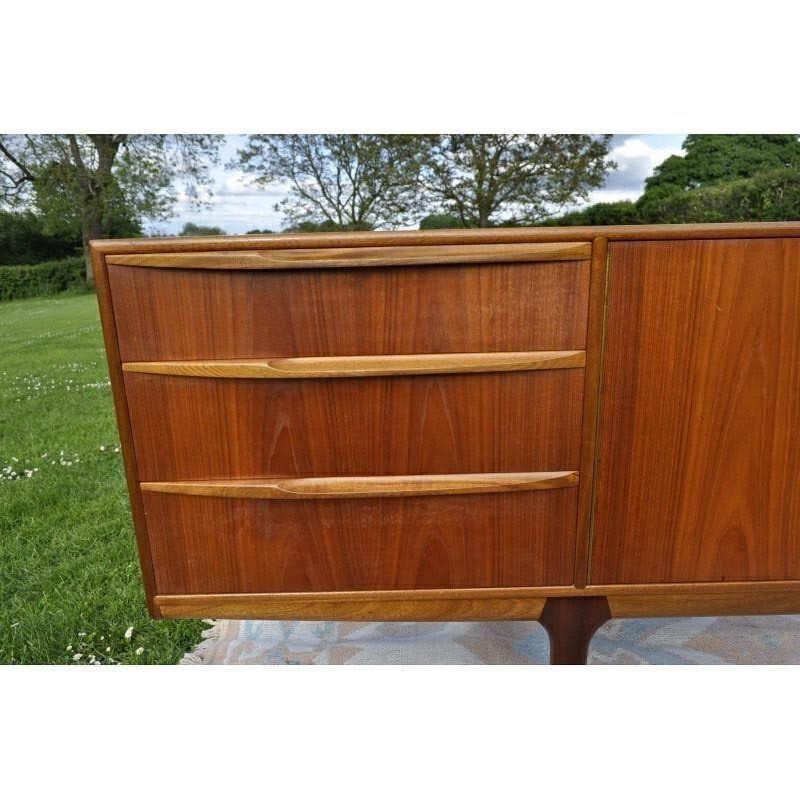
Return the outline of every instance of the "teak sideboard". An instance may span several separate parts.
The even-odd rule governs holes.
[[[550,634],[552,663],[582,663],[596,627],[611,617],[800,613],[800,223],[357,233],[99,241],[91,245],[98,295],[148,607],[152,616],[348,620],[539,620]]]

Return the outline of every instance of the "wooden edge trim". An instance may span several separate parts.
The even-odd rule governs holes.
[[[591,242],[558,242],[491,244],[465,244],[425,246],[391,246],[346,248],[259,250],[213,250],[202,252],[159,253],[120,255],[108,255],[107,262],[113,265],[177,268],[250,269],[342,268],[455,264],[550,261],[575,261],[588,259],[591,254]]]
[[[383,376],[518,371],[578,368],[583,367],[587,358],[584,351],[535,351],[531,352],[440,354],[282,358],[263,360],[204,360],[157,362],[127,362],[122,365],[123,371],[143,373],[195,377],[275,379],[292,379]]]
[[[92,249],[91,257],[112,392],[119,431],[127,485],[148,610],[151,616],[157,619],[161,616],[159,609],[154,600],[156,592],[156,580],[146,526],[146,521],[139,481],[137,463],[127,400],[125,390],[113,306],[105,261],[101,253]]]
[[[545,598],[514,598],[462,599],[456,598],[422,599],[417,598],[391,601],[357,600],[330,602],[307,598],[302,600],[264,599],[255,596],[251,599],[219,596],[183,596],[176,602],[175,596],[157,596],[156,603],[162,616],[169,618],[208,618],[334,620],[421,621],[537,620],[544,606]]]
[[[800,222],[766,222],[762,223],[723,223],[511,228],[423,231],[389,231],[196,237],[174,237],[96,240],[90,242],[90,249],[108,256],[134,254],[258,249],[263,250],[310,249],[338,247],[411,246],[458,245],[490,243],[586,242],[601,237],[610,241],[761,238],[800,237]]]
[[[580,482],[578,472],[499,473],[450,475],[412,475],[408,476],[301,478],[270,480],[244,480],[145,482],[140,484],[142,491],[177,494],[237,498],[289,500],[401,497],[432,495],[455,495],[546,490],[574,487]]]
[[[617,618],[760,615],[767,614],[800,614],[800,588],[792,590],[773,590],[765,589],[727,593],[698,593],[686,592],[661,596],[649,594],[614,595],[607,598],[612,617]]]
[[[351,619],[400,620],[425,620],[538,619],[547,598],[606,596],[613,618],[645,617],[800,613],[800,581],[751,584],[679,584],[662,587],[622,586],[578,590],[573,587],[505,588],[249,594],[158,595],[153,600],[161,615],[172,618],[308,619],[332,620]]]
[[[593,242],[590,275],[586,352],[586,364],[584,386],[580,469],[582,474],[589,477],[582,482],[579,492],[574,577],[574,583],[577,588],[585,587],[589,579],[588,575],[590,558],[592,516],[595,483],[594,478],[596,458],[599,415],[599,403],[604,336],[604,313],[608,263],[608,243],[606,239],[600,238]]]

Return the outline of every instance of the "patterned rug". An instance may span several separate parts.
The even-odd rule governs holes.
[[[547,664],[549,659],[549,645],[546,631],[536,622],[483,622],[477,623],[281,622],[219,620],[203,634],[204,640],[181,660],[182,664],[254,664],[258,665],[329,664],[435,665],[484,664]],[[766,616],[628,620],[612,620],[604,624],[593,637],[589,655],[590,664],[800,664],[800,616]]]

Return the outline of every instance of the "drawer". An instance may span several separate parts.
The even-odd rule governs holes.
[[[512,372],[286,380],[197,377],[124,372],[140,481],[198,480],[267,477],[305,477],[546,471],[578,470],[584,369],[570,368]]]
[[[158,594],[196,594],[461,588],[568,585],[572,582],[577,496],[576,488],[477,495],[292,501],[190,496],[142,491]]]
[[[108,275],[122,361],[412,354],[416,353],[489,352],[586,349],[590,244],[539,245],[446,248],[360,248],[355,261],[342,256],[334,262],[309,249],[297,269],[285,252],[268,258],[259,251],[108,257]],[[396,251],[438,251],[426,258],[446,263],[420,264]],[[365,257],[377,249],[380,256]]]

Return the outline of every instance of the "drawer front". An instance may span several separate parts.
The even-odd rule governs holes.
[[[108,257],[107,270],[155,587],[160,595],[515,587],[571,584],[574,564],[591,245],[569,243],[460,247],[154,254]]]
[[[576,470],[579,466],[583,368],[523,372],[293,380],[263,380],[191,377],[124,373],[140,481],[194,480],[231,478],[433,474]]]
[[[588,296],[589,261],[402,267],[282,270],[175,269],[109,264],[108,271],[122,361],[288,357],[585,349]]]
[[[461,496],[283,501],[184,496],[143,491],[143,497],[158,594],[183,594],[429,589],[566,585],[572,582],[577,488],[541,491]]]

